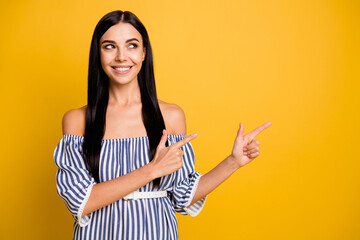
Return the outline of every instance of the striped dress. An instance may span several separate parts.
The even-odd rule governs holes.
[[[182,157],[184,163],[182,168],[172,174],[162,177],[159,189],[154,189],[152,181],[141,188],[137,191],[161,191],[166,190],[169,194],[165,197],[125,201],[121,199],[93,212],[81,217],[83,210],[90,195],[93,186],[96,182],[89,173],[84,162],[84,156],[81,151],[84,137],[70,134],[64,134],[54,151],[54,158],[57,168],[56,179],[57,191],[75,220],[73,227],[73,239],[90,240],[99,239],[103,240],[124,239],[178,239],[177,222],[175,212],[185,215],[195,216],[202,210],[206,197],[189,206],[195,193],[201,174],[194,170],[194,152],[190,142],[179,148],[185,153]],[[147,135],[140,137],[113,139],[103,139],[101,145],[99,175],[101,182],[110,180],[126,174],[149,163],[149,144]],[[168,135],[169,146],[185,138],[186,134],[178,135]]]

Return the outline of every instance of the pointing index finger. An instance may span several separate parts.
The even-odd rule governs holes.
[[[196,137],[197,137],[197,133],[194,133],[190,135],[177,142],[170,146],[173,146],[174,148],[178,148],[178,149],[185,145],[185,144],[189,142]]]
[[[245,135],[251,140],[258,134],[270,126],[271,126],[271,122],[268,122],[258,127],[252,131]]]

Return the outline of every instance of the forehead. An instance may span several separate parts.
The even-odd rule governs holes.
[[[100,39],[100,43],[104,40],[112,40],[116,42],[124,42],[129,39],[135,38],[139,40],[142,44],[142,37],[140,33],[130,24],[128,23],[123,23],[121,22],[115,25],[114,25],[107,30]]]

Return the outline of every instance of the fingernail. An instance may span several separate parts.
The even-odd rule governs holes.
[[[243,148],[244,151],[247,151],[247,148]]]
[[[196,133],[194,133],[195,138],[197,136],[199,135]]]

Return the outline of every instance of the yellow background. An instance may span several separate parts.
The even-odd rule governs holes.
[[[1,160],[1,206],[0,239],[71,239],[73,220],[56,191],[53,152],[62,135],[61,120],[65,111],[86,105],[88,59],[91,37],[96,24],[102,16],[113,10],[130,10],[140,18],[148,30],[154,53],[157,90],[159,99],[180,105],[186,113],[188,134],[196,132],[200,135],[192,142],[196,156],[196,169],[204,174],[230,154],[239,123],[244,122],[245,133],[268,121],[273,125],[256,137],[260,142],[260,156],[242,168],[210,195],[202,212],[195,218],[178,215],[180,239],[360,239],[359,142],[360,6],[359,1],[322,1],[318,0],[280,1],[257,0],[253,1],[197,1],[193,0],[179,1],[69,1],[21,0],[0,2],[0,16],[1,38],[0,42]]]

